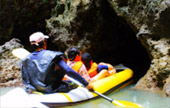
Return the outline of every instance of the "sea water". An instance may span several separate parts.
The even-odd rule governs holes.
[[[112,92],[106,95],[107,96],[115,100],[121,100],[136,103],[141,105],[145,107],[143,108],[170,108],[170,97],[166,97],[158,93],[155,93],[147,91],[141,91],[133,89],[134,85],[130,85],[123,88],[118,90],[119,91]],[[98,98],[83,102],[84,103],[75,104],[71,106],[67,106],[63,108],[120,108],[118,107],[106,100],[101,97]],[[14,88],[0,88],[0,96],[4,95]]]
[[[114,92],[107,94],[108,97],[113,99],[116,100],[121,100],[136,103],[141,105],[145,108],[170,108],[170,97],[166,97],[161,94],[157,93],[150,92],[148,91],[144,91],[136,90],[134,89],[134,85],[130,85],[126,87]],[[95,99],[79,104],[72,106],[68,106],[63,108],[121,108],[119,107],[118,107],[101,97],[96,99]]]

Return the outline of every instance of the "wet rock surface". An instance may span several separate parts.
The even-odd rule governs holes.
[[[0,87],[7,87],[18,86],[22,86],[21,74],[19,64],[20,59],[19,59],[12,55],[12,50],[16,48],[19,48],[24,47],[18,42],[20,42],[19,40],[14,38],[15,39],[10,40],[10,41],[5,43],[4,45],[0,46],[0,59],[1,57],[0,62]]]

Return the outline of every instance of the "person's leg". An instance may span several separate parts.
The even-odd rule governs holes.
[[[97,75],[92,78],[94,81],[95,79],[95,81],[103,78],[110,75],[106,69],[104,69],[100,71]]]
[[[62,71],[58,71],[57,74],[57,79],[59,80],[56,80],[56,83],[60,83],[60,85],[55,88],[54,91],[55,92],[68,92],[73,89],[77,88],[78,86],[72,82],[66,79],[64,81],[63,79],[66,74],[66,73]]]
[[[79,86],[74,83],[68,80],[65,80],[61,82],[60,86],[56,89],[55,88],[55,92],[69,92],[69,91],[78,87]]]

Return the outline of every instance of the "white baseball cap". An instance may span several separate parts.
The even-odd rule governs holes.
[[[29,38],[29,40],[31,43],[32,44],[39,45],[37,44],[45,39],[48,39],[50,37],[47,35],[45,35],[41,32],[36,32],[32,34],[31,34]]]

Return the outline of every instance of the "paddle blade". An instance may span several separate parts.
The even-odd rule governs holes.
[[[27,49],[21,48],[16,48],[18,49],[14,49],[12,52],[13,55],[21,59],[25,58],[26,56],[30,54],[31,53],[26,50]]]
[[[141,105],[131,102],[119,100],[113,100],[112,103],[117,106],[122,107],[135,108],[143,108]]]

